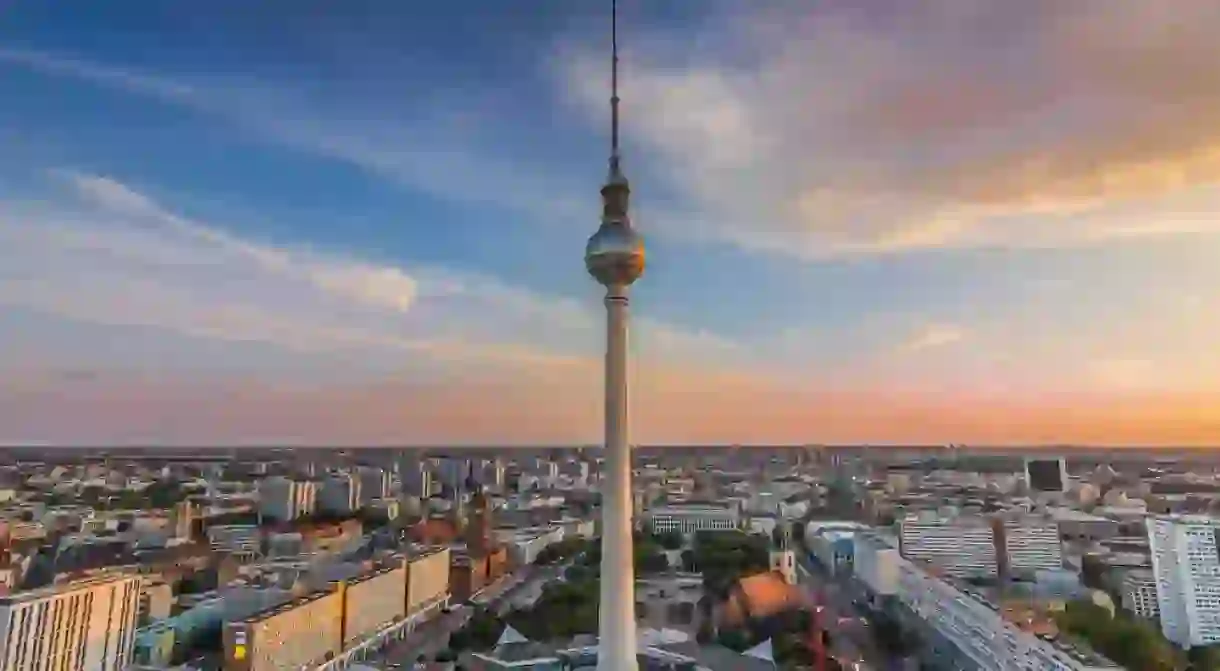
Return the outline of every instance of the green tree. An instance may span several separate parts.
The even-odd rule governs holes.
[[[677,531],[671,531],[655,534],[653,537],[654,542],[663,548],[671,550],[677,550],[682,548],[684,544],[684,539],[682,533]]]
[[[1212,645],[1214,646],[1197,647],[1189,649],[1188,656],[1191,671],[1220,671],[1220,646]]]

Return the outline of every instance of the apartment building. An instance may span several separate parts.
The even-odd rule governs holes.
[[[994,530],[991,521],[980,516],[939,517],[931,511],[907,517],[900,522],[899,538],[902,557],[925,564],[941,574],[956,578],[993,578],[999,575],[999,560],[996,547]]]
[[[116,573],[0,597],[0,671],[121,671],[131,663],[140,602],[141,578],[135,575]]]
[[[1121,582],[1121,599],[1123,608],[1139,617],[1151,620],[1159,618],[1160,612],[1157,594],[1157,582],[1154,574],[1151,570],[1134,569],[1125,572]]]
[[[1220,641],[1220,547],[1217,537],[1220,521],[1207,516],[1193,515],[1152,516],[1147,522],[1148,535],[1162,632],[1166,638],[1182,647],[1209,645]]]
[[[1001,570],[1005,575],[1020,576],[1031,576],[1040,571],[1057,571],[1063,569],[1062,543],[1057,523],[1053,519],[1029,516],[1012,519],[995,519],[995,540],[1001,563]]]

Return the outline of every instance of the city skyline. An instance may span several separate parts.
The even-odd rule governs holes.
[[[529,16],[473,0],[415,15],[388,1],[302,12],[272,1],[257,13],[227,0],[187,8],[142,1],[104,9],[25,4],[8,9],[0,37],[0,327],[7,344],[0,356],[0,440],[71,443],[594,444],[600,432],[602,309],[577,257],[596,222],[606,143],[604,8],[545,1]],[[1138,2],[1024,3],[1020,11],[979,0],[938,8],[876,1],[809,13],[790,2],[747,11],[733,2],[711,2],[694,9],[628,3],[624,122],[637,224],[650,236],[649,280],[634,294],[633,438],[641,443],[977,443],[1214,444],[1220,432],[1220,323],[1205,313],[1220,297],[1213,247],[1220,231],[1220,81],[1219,8],[1200,2],[1165,8]]]

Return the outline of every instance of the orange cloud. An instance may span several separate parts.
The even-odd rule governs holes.
[[[1220,17],[1212,2],[1149,3],[1139,0],[1068,3],[1038,0],[1011,4],[984,0],[899,6],[894,0],[870,0],[858,3],[824,3],[815,9],[789,4],[743,9],[706,23],[692,43],[715,45],[715,50],[670,49],[666,39],[645,40],[627,61],[626,98],[647,112],[626,116],[632,133],[653,149],[665,176],[714,216],[696,232],[755,248],[810,257],[888,253],[942,247],[1035,247],[1089,244],[1131,237],[1133,226],[1146,236],[1219,229],[1213,216],[1181,221],[1183,212],[1220,212],[1217,200],[1169,200],[1181,192],[1220,185]],[[572,90],[599,115],[603,107],[599,58],[564,60]],[[1112,211],[1123,204],[1145,207],[1150,198],[1161,216]],[[1031,233],[1029,219],[1049,215],[1056,219]]]

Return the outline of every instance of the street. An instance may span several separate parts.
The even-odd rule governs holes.
[[[830,632],[831,646],[829,653],[846,669],[865,671],[869,670],[892,671],[904,668],[904,661],[885,652],[878,644],[868,621],[853,602],[851,594],[834,578],[825,574],[821,569],[806,557],[800,556],[797,563],[798,581],[808,588],[815,600],[823,609],[820,614],[821,623]]]
[[[532,602],[538,598],[544,585],[559,578],[571,562],[562,565],[550,566],[528,566],[504,577],[478,593],[466,604],[454,605],[450,611],[422,625],[403,640],[385,649],[377,658],[369,660],[373,664],[401,665],[407,668],[421,656],[432,660],[437,653],[448,647],[450,636],[464,627],[474,613],[477,606],[484,606],[501,615],[512,609]]]

